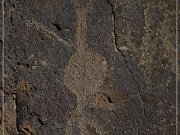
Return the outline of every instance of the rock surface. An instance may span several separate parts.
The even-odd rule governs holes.
[[[145,0],[5,0],[5,7],[5,100],[4,105],[5,135],[174,135],[176,130],[175,113],[175,103],[176,95],[175,91],[176,67],[175,59],[176,53],[176,26],[175,22],[176,18],[176,4],[175,0],[155,0],[151,1]]]

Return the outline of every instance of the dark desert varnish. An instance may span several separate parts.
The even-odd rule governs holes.
[[[40,6],[49,5],[58,6],[59,4],[63,4],[64,2],[64,0],[34,0],[34,5],[39,7]]]

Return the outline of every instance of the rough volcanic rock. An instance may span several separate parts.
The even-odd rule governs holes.
[[[176,10],[176,4],[175,0],[155,0],[151,1],[145,0],[5,0],[5,83],[4,118],[5,126],[4,131],[5,135],[171,135],[175,134],[176,128],[175,123],[176,75],[176,65],[175,60],[176,52]]]

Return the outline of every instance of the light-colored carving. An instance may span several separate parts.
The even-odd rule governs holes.
[[[77,101],[78,103],[77,107],[75,111],[70,114],[72,114],[68,121],[68,126],[66,129],[66,135],[73,135],[73,128],[77,125],[78,125],[80,129],[81,135],[89,135],[89,132],[87,130],[87,125],[89,125],[97,129],[95,131],[101,134],[105,134],[105,132],[102,123],[101,123],[94,119],[88,118],[85,113],[85,109],[88,104],[87,96],[88,97],[94,94],[92,93],[100,92],[100,87],[103,83],[103,82],[106,77],[107,67],[108,67],[106,59],[101,55],[87,48],[88,45],[86,40],[87,26],[86,21],[86,17],[88,10],[88,8],[82,8],[82,7],[76,9],[77,21],[76,39],[77,47],[77,51],[71,58],[68,65],[66,67],[64,71],[64,83],[77,97]]]

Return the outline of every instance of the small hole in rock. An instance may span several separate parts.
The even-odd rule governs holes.
[[[17,65],[20,65],[20,62],[17,62]]]
[[[109,102],[109,103],[113,103],[110,97],[108,96],[107,98]]]
[[[26,67],[29,68],[30,67],[29,64],[26,64]]]
[[[59,24],[53,23],[52,24],[58,29],[56,30],[61,31],[62,29]]]

